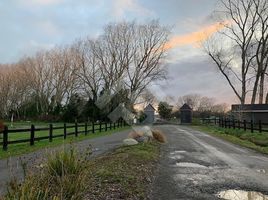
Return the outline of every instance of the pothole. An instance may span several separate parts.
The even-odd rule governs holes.
[[[265,175],[266,171],[267,170],[262,169],[258,169],[257,172],[260,173],[264,173]]]
[[[178,154],[185,153],[187,152],[182,150],[181,151],[175,150],[177,151],[170,152],[170,155]]]
[[[268,196],[263,194],[259,192],[252,191],[234,190],[225,190],[227,191],[222,191],[216,195],[219,197],[219,198],[227,200],[268,200]]]
[[[201,168],[206,169],[207,167],[203,165],[201,165],[197,163],[183,162],[180,162],[176,163],[176,166],[181,167],[198,168]]]
[[[172,155],[174,156],[170,156],[170,158],[175,160],[179,160],[185,157],[181,156],[182,155]]]

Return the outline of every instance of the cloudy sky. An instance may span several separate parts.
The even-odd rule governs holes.
[[[145,22],[152,19],[159,19],[162,24],[172,26],[172,34],[170,44],[172,49],[169,55],[168,62],[169,79],[163,83],[153,86],[152,89],[160,96],[172,95],[176,97],[191,93],[197,93],[216,98],[219,103],[225,102],[230,103],[236,101],[235,97],[224,79],[213,64],[198,45],[199,41],[204,39],[215,31],[218,25],[210,19],[213,11],[217,6],[217,0],[74,0],[2,0],[0,3],[0,22],[1,30],[0,45],[0,62],[3,63],[15,62],[24,55],[31,55],[41,49],[50,49],[56,45],[69,44],[76,39],[87,36],[95,37],[102,33],[102,29],[105,24],[112,22],[134,20],[141,22]]]

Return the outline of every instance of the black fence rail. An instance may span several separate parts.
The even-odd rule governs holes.
[[[241,129],[245,131],[250,130],[252,134],[255,131],[257,131],[261,133],[264,132],[268,132],[268,123],[263,123],[261,120],[257,122],[252,121],[254,120],[248,121],[245,120],[241,121],[233,119],[223,118],[203,118],[201,120],[203,124],[213,124],[223,128],[237,129],[241,130]]]
[[[117,120],[119,121],[112,123],[113,122],[87,123],[80,124],[76,123],[73,125],[68,125],[64,122],[63,126],[58,127],[54,127],[53,124],[49,124],[49,126],[44,128],[37,128],[32,124],[30,128],[28,129],[9,129],[8,126],[5,126],[3,131],[0,132],[0,137],[2,134],[2,142],[0,142],[0,144],[5,152],[8,148],[8,146],[12,144],[29,143],[31,146],[34,145],[35,141],[48,140],[51,142],[53,141],[53,138],[57,138],[61,137],[64,139],[71,135],[75,135],[75,137],[79,137],[77,136],[82,133],[86,135],[91,133],[93,134],[97,132],[97,131],[101,132],[105,132],[109,130],[115,129],[121,127],[127,126],[128,124],[123,120]],[[29,137],[26,139],[16,139],[14,140],[9,138],[15,133],[23,134],[23,136],[27,136],[28,133]],[[36,132],[37,133],[43,131],[47,131],[47,135],[45,136],[36,136]],[[53,134],[55,130],[62,130],[62,134]],[[73,129],[73,131],[68,131],[68,129]],[[79,130],[79,128],[83,128],[83,130]]]

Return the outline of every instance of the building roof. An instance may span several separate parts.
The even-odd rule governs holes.
[[[234,104],[233,106],[232,104],[232,111],[235,112],[241,111],[244,112],[249,111],[247,112],[254,111],[267,111],[268,109],[268,104],[246,104],[242,105],[238,104]]]
[[[180,109],[181,110],[192,110],[192,109],[188,104],[184,104]]]
[[[155,108],[150,104],[148,104],[144,109],[144,111],[155,111]]]

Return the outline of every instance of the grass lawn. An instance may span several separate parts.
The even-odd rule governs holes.
[[[121,127],[123,128],[118,128],[110,130],[109,129],[106,133],[103,129],[101,133],[97,130],[95,130],[95,133],[89,133],[86,137],[84,133],[80,133],[78,137],[76,137],[73,135],[68,135],[66,139],[64,141],[63,137],[53,138],[53,141],[51,142],[50,143],[48,139],[39,141],[35,141],[35,145],[34,146],[30,146],[29,142],[17,144],[9,144],[8,146],[8,150],[6,151],[0,150],[0,159],[6,158],[11,156],[20,155],[38,150],[38,149],[53,147],[67,143],[80,141],[86,139],[87,139],[104,136],[113,133],[117,132],[121,130],[129,129],[129,127]],[[24,132],[20,133],[9,133],[8,138],[9,141],[23,139],[29,139],[30,137],[30,132]],[[35,133],[35,137],[47,136],[49,135],[49,131],[36,131]],[[17,124],[18,123],[15,124],[16,128],[26,128],[28,129],[30,125],[29,124],[21,123]],[[48,127],[48,123],[32,123],[35,124],[36,128],[41,128]],[[63,129],[58,129],[60,130],[55,130],[53,131],[53,135],[58,135],[63,134]],[[55,123],[57,124],[53,124],[53,127],[62,127],[64,123]],[[68,128],[66,133],[74,132],[74,128]],[[84,131],[84,127],[80,127],[79,126],[78,131]],[[88,126],[88,130],[91,130],[92,126]],[[95,129],[96,129],[100,128],[96,124]],[[101,127],[104,128],[104,125]]]
[[[240,130],[236,129],[223,128],[215,126],[209,126],[202,125],[198,126],[191,126],[194,128],[201,131],[211,134],[229,141],[236,144],[256,150],[263,153],[268,154],[268,133],[266,132],[262,133],[256,132],[256,131],[252,133],[249,131]]]
[[[83,154],[78,156],[74,151],[66,151],[57,153],[48,158],[47,162],[44,163],[43,168],[39,168],[34,174],[28,174],[23,184],[12,182],[9,192],[3,199],[7,200],[16,199],[24,200],[47,199],[92,199],[96,200],[109,199],[148,199],[148,193],[150,191],[155,165],[159,158],[160,148],[160,143],[154,142],[145,143],[132,146],[123,146],[108,154],[94,159],[83,158]]]

